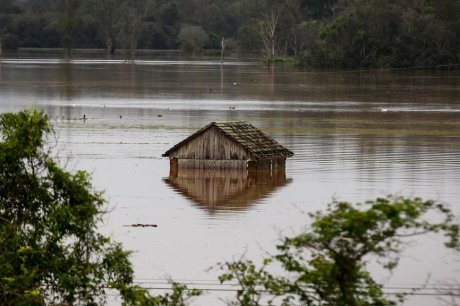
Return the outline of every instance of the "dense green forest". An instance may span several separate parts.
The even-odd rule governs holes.
[[[3,49],[14,49],[19,47],[50,48],[62,47],[68,51],[73,48],[107,48],[109,54],[124,49],[127,57],[133,58],[136,49],[181,49],[190,54],[197,54],[206,50],[220,50],[223,45],[226,53],[258,54],[266,60],[271,61],[279,57],[293,57],[298,64],[325,67],[398,67],[456,65],[460,63],[460,0],[0,0],[0,41]]]

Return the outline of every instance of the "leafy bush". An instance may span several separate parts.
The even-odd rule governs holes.
[[[47,145],[48,137],[53,135],[52,128],[48,123],[47,117],[40,111],[31,111],[0,114],[0,305],[94,305],[105,304],[107,289],[115,289],[119,291],[124,301],[124,305],[177,305],[183,305],[189,297],[199,294],[197,290],[187,291],[186,287],[174,285],[172,294],[152,297],[143,289],[133,285],[133,269],[129,259],[129,252],[125,251],[120,244],[98,233],[97,227],[104,214],[104,200],[101,193],[93,188],[88,174],[82,170],[72,173],[65,171],[52,157]]]

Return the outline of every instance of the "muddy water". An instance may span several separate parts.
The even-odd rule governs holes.
[[[269,69],[253,62],[175,61],[143,60],[132,66],[117,61],[80,59],[67,62],[52,58],[38,59],[24,56],[4,57],[0,61],[0,112],[13,111],[32,106],[42,109],[48,114],[57,132],[56,155],[71,169],[85,169],[92,172],[95,186],[105,191],[110,211],[101,229],[132,250],[137,280],[150,288],[163,288],[168,277],[209,289],[218,289],[215,270],[205,271],[208,267],[220,261],[246,257],[256,259],[273,250],[273,246],[283,234],[297,233],[309,223],[307,212],[323,209],[333,198],[356,201],[392,194],[429,198],[445,202],[460,216],[460,73],[432,71],[301,71],[280,67]],[[170,178],[169,164],[160,154],[210,121],[247,120],[295,152],[294,157],[288,160],[286,172],[276,177],[257,178],[241,173],[182,172]],[[391,276],[370,265],[391,292],[420,285],[428,279],[432,285],[458,278],[460,270],[460,257],[445,251],[434,236],[411,241],[398,269]],[[405,305],[434,305],[439,303],[435,296],[411,298]],[[207,291],[205,297],[196,300],[196,305],[219,305],[215,291]],[[134,224],[154,224],[159,227],[129,227]]]

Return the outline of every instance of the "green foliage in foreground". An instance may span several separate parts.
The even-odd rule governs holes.
[[[132,285],[133,279],[133,269],[128,257],[130,253],[122,249],[121,245],[98,233],[97,226],[103,216],[104,202],[100,192],[95,191],[86,172],[80,171],[73,174],[62,169],[52,157],[46,146],[47,136],[52,134],[52,130],[45,115],[37,111],[24,111],[16,114],[10,113],[0,114],[0,305],[105,305],[107,289],[117,289],[124,301],[123,305],[183,305],[188,297],[199,294],[197,290],[188,291],[185,287],[173,284],[173,292],[164,296],[152,297],[143,289]]]
[[[454,221],[454,216],[451,211],[442,205],[431,201],[424,201],[418,198],[412,199],[399,197],[395,198],[382,198],[355,205],[345,202],[332,202],[326,211],[309,214],[313,221],[309,230],[295,237],[287,238],[277,247],[279,253],[265,260],[260,268],[250,261],[226,262],[219,267],[226,272],[220,276],[221,282],[237,282],[240,287],[233,305],[251,306],[279,304],[286,305],[296,304],[314,306],[324,305],[337,306],[397,305],[397,301],[390,300],[384,293],[382,285],[376,282],[365,267],[370,260],[376,260],[383,268],[391,270],[397,266],[404,238],[431,233],[443,235],[446,239],[445,246],[449,248],[459,250],[459,226]],[[270,265],[281,266],[287,275],[279,276],[269,272]],[[398,296],[400,302],[404,296]]]

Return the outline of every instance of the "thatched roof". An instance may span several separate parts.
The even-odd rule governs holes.
[[[294,156],[293,152],[284,147],[267,135],[249,123],[242,121],[231,121],[227,122],[213,122],[209,124],[174,146],[162,155],[165,157],[186,143],[194,139],[210,128],[215,127],[219,129],[223,134],[232,139],[243,147],[256,158],[263,158],[282,157],[284,158]]]

